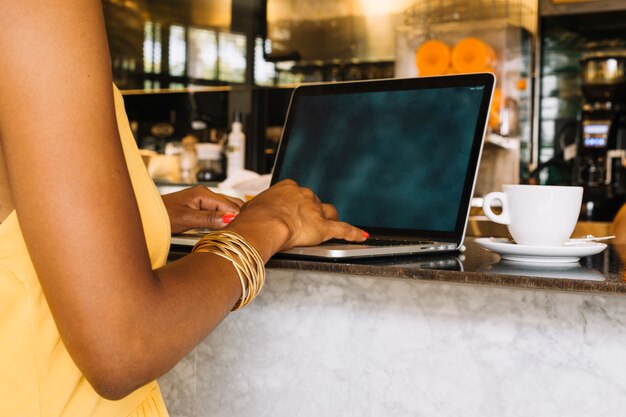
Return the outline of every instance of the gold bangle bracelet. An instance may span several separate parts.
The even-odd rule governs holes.
[[[234,311],[245,306],[251,302],[261,290],[265,281],[265,267],[262,259],[256,249],[252,246],[241,236],[234,232],[226,230],[220,230],[208,234],[201,238],[192,249],[192,253],[211,253],[226,259],[232,263],[238,274],[242,288],[242,296],[232,309]]]

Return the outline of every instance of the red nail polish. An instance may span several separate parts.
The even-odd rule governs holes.
[[[236,214],[231,213],[227,213],[222,216],[222,222],[226,224],[229,224],[236,216]]]
[[[370,234],[367,232],[366,231],[362,231],[362,234],[365,239],[369,238]]]

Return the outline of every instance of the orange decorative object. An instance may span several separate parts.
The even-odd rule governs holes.
[[[471,73],[491,70],[495,62],[495,52],[488,44],[477,38],[468,37],[461,40],[453,47],[451,54],[452,67],[459,73]]]
[[[495,109],[499,110],[501,105],[502,99],[502,93],[500,88],[495,88],[493,93],[493,97],[491,105],[492,108],[497,108]]]
[[[482,72],[493,73],[491,74],[497,75],[495,68],[488,66],[481,70],[481,72]]]
[[[450,66],[450,55],[451,57],[450,47],[444,42],[437,40],[430,40],[421,44],[416,53],[416,63],[418,70],[419,76],[438,75],[446,74]]]
[[[502,93],[500,88],[495,88],[493,94],[492,102],[491,102],[489,118],[488,122],[488,126],[491,130],[496,131],[499,129],[501,120],[500,119],[500,112],[502,101]]]
[[[495,131],[499,130],[500,126],[500,116],[498,111],[497,111],[492,107],[489,114],[488,125],[489,129],[493,131]]]

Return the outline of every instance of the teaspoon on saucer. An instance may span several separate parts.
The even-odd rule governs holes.
[[[572,244],[584,242],[596,242],[608,240],[615,238],[616,237],[612,235],[610,236],[602,236],[598,237],[589,234],[579,238],[572,238],[565,242],[564,244]]]

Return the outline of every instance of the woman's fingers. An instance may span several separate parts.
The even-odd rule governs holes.
[[[194,228],[198,228],[221,229],[233,219],[228,216],[234,216],[234,214],[215,210],[195,210],[189,209],[184,211],[180,220],[180,223],[186,226],[185,230]]]
[[[337,210],[334,205],[330,204],[321,204],[322,211],[324,218],[328,219],[329,220],[338,220],[338,214]]]
[[[285,179],[276,183],[273,187],[290,186],[296,186],[298,185],[294,180],[290,179]]]
[[[217,194],[232,202],[238,206],[240,209],[245,203],[242,199],[231,196],[230,196],[223,194]]]
[[[197,208],[200,210],[214,210],[228,212],[238,213],[240,208],[243,206],[244,202],[237,198],[215,193],[203,186],[193,187],[195,194],[195,199],[197,203]]]
[[[239,214],[243,201],[237,198],[227,196],[210,191],[207,187],[201,186],[197,186],[162,196],[168,212],[172,233],[180,233],[193,228],[205,228],[218,229],[223,227],[231,221],[235,216]]]
[[[357,242],[361,242],[366,240],[369,235],[368,233],[345,222],[335,221],[328,221],[326,229],[327,232],[325,240],[332,239],[341,239],[349,241]]]
[[[321,203],[321,201],[317,195],[310,189],[305,187],[301,187],[300,190],[301,195],[305,197],[306,198],[311,199],[315,202],[319,204]]]
[[[338,213],[336,208],[331,204],[322,203],[319,198],[312,190],[305,187],[300,187],[293,180],[283,180],[258,195],[243,206],[242,211],[237,220],[232,227],[239,227],[247,222],[254,222],[261,221],[266,222],[273,221],[285,228],[287,238],[279,247],[283,249],[295,246],[308,246],[315,245],[332,238],[344,239],[349,241],[362,242],[368,237],[367,233],[347,223],[338,221]]]

